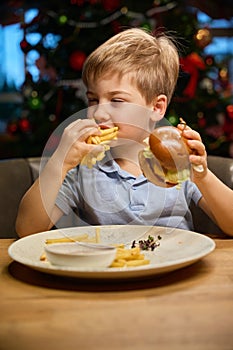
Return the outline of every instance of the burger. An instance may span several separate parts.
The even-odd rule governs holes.
[[[190,179],[191,170],[189,159],[189,155],[191,151],[187,144],[185,139],[182,135],[182,132],[173,126],[162,126],[157,128],[150,134],[147,147],[139,153],[139,163],[145,177],[151,182],[162,187],[168,187],[179,186],[183,182]]]

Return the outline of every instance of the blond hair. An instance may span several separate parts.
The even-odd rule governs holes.
[[[87,87],[89,79],[97,79],[105,77],[110,74],[118,74],[119,78],[128,73],[132,74],[132,81],[149,104],[154,98],[160,94],[166,94],[169,103],[175,88],[179,71],[179,55],[173,40],[166,35],[161,33],[155,36],[139,28],[131,28],[119,33],[108,40],[89,55],[84,64],[82,78]]]

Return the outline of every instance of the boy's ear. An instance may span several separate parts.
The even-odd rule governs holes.
[[[165,114],[167,107],[167,96],[163,94],[161,94],[156,97],[153,103],[153,110],[152,117],[151,117],[153,121],[157,121],[163,118]]]

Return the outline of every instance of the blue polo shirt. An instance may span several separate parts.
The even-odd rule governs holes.
[[[163,188],[156,186],[148,181],[143,175],[136,177],[121,169],[117,163],[109,157],[105,158],[90,169],[85,166],[79,166],[69,171],[61,187],[55,204],[62,210],[65,215],[69,214],[71,210],[80,218],[83,224],[94,225],[123,225],[127,224],[138,225],[150,225],[174,227],[189,230],[193,230],[193,225],[191,213],[189,207],[191,199],[197,204],[202,195],[194,183],[190,181],[183,182],[181,187]]]

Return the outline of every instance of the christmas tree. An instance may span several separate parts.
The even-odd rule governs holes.
[[[197,9],[189,8],[184,12],[182,7],[176,7],[172,14],[163,15],[163,22],[165,26],[175,30],[182,35],[180,42],[182,44],[180,61],[181,65],[180,76],[172,102],[169,107],[167,113],[167,118],[171,123],[176,125],[181,116],[189,125],[200,133],[205,144],[206,148],[208,154],[233,157],[233,117],[232,92],[229,77],[227,62],[216,62],[213,56],[206,55],[204,49],[212,42],[211,32],[208,27],[203,28],[199,26],[197,18]]]
[[[231,103],[232,97],[230,91],[227,65],[217,65],[213,57],[204,55],[204,49],[211,41],[211,35],[208,28],[200,28],[197,19],[197,9],[187,6],[185,1],[176,2],[167,0],[145,0],[141,2],[114,0],[58,0],[35,2],[39,12],[30,23],[22,22],[24,37],[20,44],[26,58],[31,50],[38,52],[38,58],[35,63],[40,73],[39,80],[34,81],[26,66],[26,78],[22,87],[23,103],[20,118],[9,122],[7,132],[12,137],[10,142],[18,147],[18,156],[37,156],[41,155],[46,142],[53,130],[64,120],[74,113],[86,107],[85,91],[81,79],[82,66],[86,58],[94,49],[113,35],[126,28],[133,27],[141,27],[153,32],[163,30],[177,37],[180,46],[181,58],[181,67],[179,79],[175,93],[166,115],[170,123],[176,125],[180,116],[192,127],[199,131],[206,145],[207,153],[228,156],[233,156],[232,144],[233,138],[233,107]],[[34,6],[29,0],[21,3],[23,12]],[[35,43],[30,43],[30,35],[37,33],[39,40]]]

